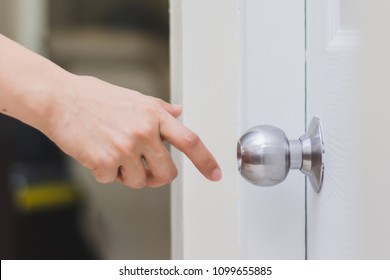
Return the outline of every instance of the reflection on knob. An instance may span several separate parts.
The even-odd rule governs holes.
[[[324,148],[320,123],[318,118],[314,117],[308,128],[307,133],[295,140],[289,140],[286,135],[281,129],[268,125],[262,125],[254,127],[245,132],[238,142],[237,147],[237,158],[238,170],[245,179],[258,186],[273,186],[280,183],[285,180],[290,169],[298,169],[303,173],[308,176],[311,183],[315,190],[319,192],[322,185],[324,169],[323,158]]]

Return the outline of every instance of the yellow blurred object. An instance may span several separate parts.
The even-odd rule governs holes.
[[[24,212],[32,212],[38,210],[44,210],[62,207],[67,206],[74,204],[77,200],[79,196],[76,190],[73,185],[67,182],[57,182],[48,182],[40,184],[35,184],[20,188],[16,193],[15,202],[18,208]]]

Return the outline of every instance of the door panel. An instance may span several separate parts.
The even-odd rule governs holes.
[[[385,220],[379,218],[374,197],[368,200],[370,189],[376,187],[367,182],[374,181],[368,171],[377,165],[372,157],[369,167],[362,159],[363,154],[373,147],[362,141],[371,129],[358,121],[372,109],[366,105],[370,103],[379,108],[380,99],[372,100],[360,87],[362,67],[360,42],[361,34],[354,19],[358,10],[357,1],[341,0],[329,0],[325,1],[307,0],[307,116],[309,120],[315,114],[321,119],[325,146],[325,168],[324,183],[320,193],[315,193],[312,189],[308,189],[307,206],[307,255],[309,259],[350,259],[388,257],[390,251],[372,250],[372,246],[382,230],[389,233],[389,219]],[[389,196],[389,191],[382,188],[375,199],[382,200],[381,196]],[[383,238],[379,243],[389,247]],[[381,209],[390,212],[389,206]],[[371,250],[372,255],[366,253]]]
[[[253,126],[264,124],[270,124],[283,128],[290,138],[297,138],[304,133],[305,106],[305,94],[304,21],[304,0],[248,0],[241,2],[241,27],[242,37],[240,41],[241,49],[242,92],[240,108],[241,126],[240,133]],[[241,257],[248,259],[303,259],[305,255],[305,181],[303,176],[297,172],[291,172],[286,181],[276,187],[257,187],[248,183],[240,177],[239,186],[240,198],[239,209]]]
[[[343,20],[347,7],[341,6],[342,0],[328,0],[324,1],[308,0],[307,5],[307,110],[308,118],[316,114],[321,120],[325,145],[325,171],[323,187],[320,193],[316,193],[310,188],[308,192],[308,238],[308,258],[351,258],[359,254],[358,247],[354,246],[357,242],[355,233],[359,225],[358,216],[355,212],[359,195],[355,188],[359,186],[357,165],[352,163],[358,162],[359,158],[355,151],[359,149],[361,145],[359,141],[359,128],[356,119],[359,115],[357,92],[353,88],[356,83],[356,78],[353,73],[356,50],[356,41],[352,29],[344,29]]]

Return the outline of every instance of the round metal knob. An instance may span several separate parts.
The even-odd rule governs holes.
[[[321,129],[319,119],[315,117],[310,124],[307,132],[297,140],[289,140],[284,132],[280,129],[276,127],[268,125],[262,125],[254,127],[245,132],[238,142],[237,147],[237,159],[238,169],[242,176],[248,181],[258,186],[273,186],[284,181],[288,174],[290,169],[298,169],[308,177],[315,190],[319,192],[322,185],[324,168],[323,159],[324,150]]]

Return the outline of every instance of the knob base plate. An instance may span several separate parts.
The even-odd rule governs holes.
[[[320,192],[323,183],[324,171],[324,155],[325,151],[324,147],[323,136],[320,121],[318,117],[314,117],[310,123],[306,133],[300,138],[302,145],[302,163],[301,172],[308,176],[310,182],[313,188],[316,192]]]

